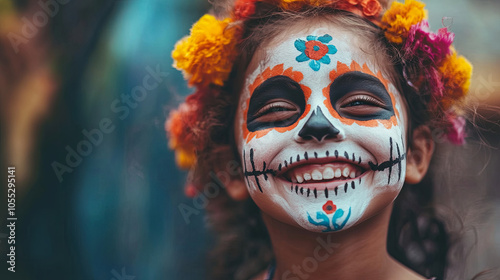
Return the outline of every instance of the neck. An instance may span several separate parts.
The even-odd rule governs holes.
[[[392,208],[392,204],[375,216],[351,228],[339,232],[329,233],[315,233],[279,222],[266,214],[262,214],[270,235],[276,259],[276,271],[273,279],[375,279],[397,279],[404,268],[391,258],[387,252],[386,247],[387,231]]]

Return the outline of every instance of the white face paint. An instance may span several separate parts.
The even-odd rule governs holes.
[[[256,53],[248,69],[236,116],[235,127],[236,140],[244,168],[247,187],[254,201],[268,215],[283,222],[317,232],[333,231],[345,229],[373,215],[391,203],[399,192],[404,182],[406,165],[405,154],[405,113],[402,98],[395,88],[375,64],[375,57],[360,50],[360,40],[351,33],[331,24],[316,24],[312,29],[291,31],[280,39],[276,38]]]

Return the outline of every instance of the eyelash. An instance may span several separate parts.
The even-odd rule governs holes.
[[[264,115],[272,112],[285,111],[292,111],[296,109],[295,107],[285,102],[275,102],[268,104],[263,107],[256,112],[255,114],[255,118],[257,118]],[[283,107],[284,104],[288,104],[284,106]]]
[[[349,105],[355,102],[362,102],[369,103],[368,105],[378,106],[381,107],[385,107],[383,103],[380,101],[372,97],[365,95],[357,95],[353,97],[350,97],[342,103],[344,103],[345,104],[341,106],[342,108],[346,107],[350,107],[363,105],[367,105],[368,104]]]

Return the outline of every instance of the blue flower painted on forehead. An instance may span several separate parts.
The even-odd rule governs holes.
[[[331,36],[327,34],[318,37],[310,35],[306,37],[307,41],[297,39],[294,44],[297,50],[301,52],[301,54],[295,58],[299,62],[305,62],[310,60],[309,65],[315,72],[320,70],[321,63],[326,64],[330,64],[331,60],[329,56],[330,55],[337,53],[337,48],[333,45],[325,45],[332,40]]]

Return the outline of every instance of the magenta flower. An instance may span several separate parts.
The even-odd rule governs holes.
[[[454,34],[448,31],[446,27],[439,29],[437,33],[432,33],[429,28],[429,24],[427,20],[424,20],[419,23],[412,26],[411,27],[404,47],[405,55],[409,57],[418,57],[422,59],[431,61],[435,64],[439,64],[445,57],[451,53],[450,47],[454,39]]]
[[[430,89],[434,96],[439,99],[443,97],[443,84],[439,72],[435,69],[445,57],[451,53],[451,46],[455,35],[447,30],[447,28],[440,28],[437,33],[430,32],[428,20],[424,20],[419,23],[412,26],[409,31],[408,37],[403,48],[403,50],[406,60],[414,61],[423,72],[425,80],[429,81]]]
[[[450,142],[456,145],[461,145],[465,143],[465,127],[466,121],[463,117],[454,115],[455,114],[448,114],[447,118],[450,124],[448,131],[447,137]]]

